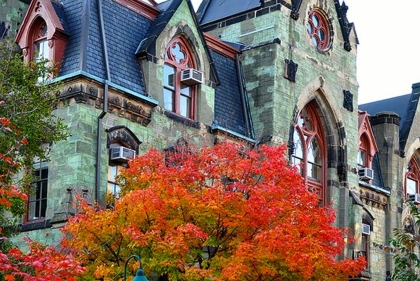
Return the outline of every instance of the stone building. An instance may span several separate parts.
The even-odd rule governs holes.
[[[27,215],[21,223],[25,234],[43,240],[46,232],[53,241],[59,236],[58,229],[74,211],[71,202],[78,193],[105,206],[107,194],[118,194],[119,188],[113,179],[129,158],[142,153],[152,146],[162,149],[174,149],[179,141],[211,146],[220,139],[227,138],[252,144],[288,144],[290,164],[298,166],[310,191],[318,194],[320,205],[331,205],[337,212],[336,226],[348,229],[357,242],[348,245],[342,257],[365,257],[369,264],[356,280],[384,280],[392,268],[392,251],[387,244],[394,228],[402,225],[403,201],[406,195],[418,192],[418,158],[414,108],[402,124],[398,112],[373,113],[369,109],[358,110],[358,86],[356,76],[356,64],[358,40],[354,25],[347,20],[347,5],[337,0],[204,0],[195,14],[190,0],[171,0],[161,3],[149,0],[32,0],[16,37],[25,59],[48,58],[57,65],[57,79],[63,86],[59,95],[60,103],[55,112],[68,124],[71,134],[69,139],[52,145],[49,163],[36,163],[33,170],[40,178],[34,185],[37,192],[30,196]],[[418,101],[413,89],[412,100]]]

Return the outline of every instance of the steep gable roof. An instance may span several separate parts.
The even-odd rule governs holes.
[[[62,4],[55,1],[47,0],[40,0],[36,1],[32,1],[24,18],[21,25],[23,27],[28,27],[26,28],[20,28],[16,36],[16,42],[18,42],[22,48],[27,48],[30,42],[28,41],[30,37],[28,33],[30,30],[30,26],[35,22],[37,18],[41,17],[47,24],[48,28],[47,39],[51,39],[54,35],[59,34],[63,36],[69,35],[66,22]]]
[[[67,45],[60,74],[62,78],[82,73],[100,81],[107,80],[111,86],[122,89],[136,96],[147,96],[142,70],[140,64],[135,57],[135,53],[138,43],[145,38],[153,22],[150,18],[112,0],[101,0],[102,5],[99,9],[97,1],[84,1],[62,0],[64,11],[66,15],[70,39]],[[106,65],[105,55],[110,63]]]
[[[375,140],[371,125],[370,126],[369,119],[369,115],[367,112],[358,110],[358,135],[359,139],[364,134],[366,134],[368,138],[369,143],[369,147],[373,156],[374,154],[378,152],[378,148],[376,143]]]
[[[152,27],[149,31],[148,36],[141,41],[136,50],[135,54],[139,56],[145,54],[149,54],[156,55],[155,44],[156,40],[161,33],[167,25],[170,20],[181,4],[183,0],[171,0],[159,4],[158,6],[161,10],[161,12],[155,19],[153,23]],[[191,10],[191,4],[190,6],[190,12]]]

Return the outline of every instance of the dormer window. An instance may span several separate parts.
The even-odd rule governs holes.
[[[167,110],[175,113],[189,119],[195,119],[195,104],[196,86],[181,82],[182,75],[182,71],[194,68],[194,63],[192,55],[188,47],[181,38],[177,38],[172,40],[166,50],[165,55],[164,72],[163,83],[164,87],[163,92],[163,98],[164,108]]]
[[[38,0],[36,1],[32,1],[24,18],[16,37],[16,42],[21,47],[25,62],[48,60],[50,65],[54,67],[54,72],[59,72],[61,63],[63,57],[66,43],[69,36],[64,29],[66,25],[65,15],[62,4],[57,1],[45,0]]]
[[[375,178],[375,172],[373,163],[374,157],[378,150],[370,123],[369,122],[369,115],[363,111],[358,111],[359,119],[359,130],[358,128],[359,143],[358,152],[356,161],[358,171],[359,181],[363,181],[368,183],[372,183]]]
[[[361,137],[359,144],[359,148],[357,156],[357,162],[358,166],[362,168],[365,167],[369,167],[371,166],[369,162],[368,153],[369,146],[368,140],[366,134],[363,134]]]

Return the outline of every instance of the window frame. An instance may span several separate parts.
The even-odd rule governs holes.
[[[317,49],[321,51],[325,51],[329,49],[331,45],[331,26],[327,17],[324,12],[319,9],[314,9],[309,12],[307,24],[307,31],[312,43],[316,46]],[[322,32],[324,37],[320,36],[319,32]],[[315,22],[314,18],[317,19],[318,22]]]
[[[165,56],[163,74],[163,107],[167,110],[188,119],[195,120],[196,118],[196,104],[197,86],[195,85],[190,86],[182,83],[181,80],[181,71],[189,69],[196,68],[193,53],[189,47],[189,46],[182,37],[177,37],[169,43],[165,51]],[[173,73],[172,85],[165,82],[171,80],[166,78],[166,69],[170,68],[175,71],[167,73]],[[171,102],[172,106],[171,108],[165,104],[167,103],[166,94],[172,94]],[[177,58],[175,53],[172,51],[179,46],[178,53],[183,53],[183,58]],[[187,106],[183,107],[183,100],[187,100]],[[184,91],[188,88],[188,94]]]
[[[327,157],[325,139],[323,134],[321,121],[316,113],[315,109],[311,104],[307,104],[299,113],[297,122],[295,123],[294,130],[294,150],[292,155],[293,163],[299,170],[300,173],[304,179],[305,184],[309,190],[317,195],[320,205],[325,205],[326,193],[326,159]],[[318,162],[319,172],[319,176],[315,178],[309,175],[310,163],[309,159],[310,146],[313,142],[315,140],[318,144],[320,160]],[[297,156],[296,151],[297,153],[297,142],[301,143],[301,155]],[[309,126],[305,125],[305,121],[311,125]],[[298,158],[299,163],[294,162]],[[303,112],[306,112],[306,118],[303,113]],[[295,139],[297,136],[299,140]]]
[[[31,171],[32,176],[37,177],[36,179],[31,182],[31,189],[28,195],[27,208],[25,218],[25,222],[28,223],[36,222],[40,220],[45,220],[47,214],[48,202],[48,178],[49,168],[47,162],[38,162],[33,165],[33,169]],[[35,210],[33,214],[32,213],[30,205],[35,202]],[[46,170],[46,175],[47,176],[43,177],[43,172],[41,172]],[[39,188],[42,190],[38,193]],[[45,197],[43,192],[45,189]],[[34,215],[39,214],[39,217]],[[35,199],[32,199],[35,195]]]
[[[370,265],[370,261],[369,263],[370,257],[370,235],[369,235],[362,233],[362,238],[361,245],[362,247],[360,253],[361,251],[361,255],[365,260],[366,262],[365,271],[369,271]],[[365,220],[362,220],[362,224],[366,224],[370,226],[370,230],[372,231],[372,224]]]
[[[110,162],[108,166],[107,175],[107,194],[112,194],[116,200],[117,199],[118,199],[120,195],[121,191],[121,186],[116,182],[116,178],[121,174],[121,170],[125,167],[123,165]],[[115,172],[112,170],[115,169]]]

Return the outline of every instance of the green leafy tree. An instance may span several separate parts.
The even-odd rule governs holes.
[[[393,257],[395,265],[392,276],[393,280],[404,281],[420,281],[419,271],[420,265],[419,246],[420,248],[420,236],[413,231],[420,226],[420,212],[418,207],[411,202],[408,202],[412,219],[413,217],[414,228],[399,228],[394,229],[394,237],[391,242],[391,246],[396,249],[396,253]]]

